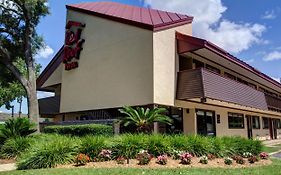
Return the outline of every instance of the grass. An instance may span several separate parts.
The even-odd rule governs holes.
[[[0,175],[38,175],[36,174],[45,175],[53,174],[58,175],[86,175],[90,174],[101,175],[106,175],[110,174],[119,175],[132,175],[130,174],[139,175],[164,175],[177,174],[200,175],[217,175],[224,174],[239,175],[243,174],[260,175],[260,174],[265,175],[279,175],[281,171],[281,160],[273,159],[273,163],[271,165],[252,168],[238,168],[234,169],[210,168],[203,169],[195,168],[171,169],[134,169],[130,168],[126,169],[125,168],[105,169],[82,168],[66,169],[52,169],[30,170],[18,171],[1,172]]]
[[[281,144],[277,144],[279,145],[269,146],[264,146],[263,151],[270,153],[275,152],[281,150]]]

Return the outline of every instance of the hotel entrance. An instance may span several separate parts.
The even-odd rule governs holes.
[[[215,116],[215,112],[211,111],[201,110],[196,110],[196,114],[197,128],[197,134],[203,135],[206,136],[216,136],[216,129]]]

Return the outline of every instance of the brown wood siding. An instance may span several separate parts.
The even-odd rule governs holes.
[[[204,69],[199,69],[195,70],[191,70],[180,72],[178,78],[178,86],[177,99],[189,99],[203,97],[241,105],[260,109],[264,110],[268,110],[266,101],[264,93],[256,90],[248,86],[214,73]]]
[[[266,94],[265,94],[267,105],[268,103],[268,107],[272,108],[276,108],[281,109],[281,98],[276,97]]]
[[[178,73],[177,95],[177,99],[184,99],[199,98],[204,96],[203,92],[202,77],[200,69],[196,69],[198,70],[193,70],[183,71]]]

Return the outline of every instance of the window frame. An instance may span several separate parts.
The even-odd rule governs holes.
[[[260,117],[258,116],[252,116],[252,128],[255,129],[260,129],[261,128],[260,125]],[[255,126],[254,123],[254,118],[257,119],[258,119],[258,126]]]
[[[228,128],[231,129],[245,129],[245,119],[244,114],[238,113],[228,112]],[[235,121],[230,121],[230,119],[235,120],[235,118],[242,118],[242,123],[240,125],[242,124],[242,126],[239,126],[239,122],[237,125],[237,123],[233,125],[233,123],[237,122]],[[235,126],[236,125],[238,126]]]
[[[267,117],[262,117],[262,121],[263,127],[261,128],[265,129],[269,129],[269,118]],[[265,118],[267,122],[267,126],[265,128],[265,124],[264,120],[265,122]]]

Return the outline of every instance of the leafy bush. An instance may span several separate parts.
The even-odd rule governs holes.
[[[168,160],[167,157],[168,159],[167,155],[161,155],[157,157],[157,159],[156,163],[157,163],[161,165],[166,165]]]
[[[0,145],[4,144],[5,141],[10,138],[21,137],[25,137],[37,131],[34,128],[35,124],[31,122],[28,118],[24,117],[22,118],[12,118],[6,121],[4,125],[0,129]]]
[[[140,151],[140,152],[137,156],[137,160],[140,162],[137,164],[142,165],[146,165],[151,161],[152,157],[153,156],[149,154],[148,151],[144,150]]]
[[[73,162],[79,150],[79,146],[80,144],[79,139],[71,138],[64,136],[54,135],[50,135],[48,136],[44,136],[40,139],[27,150],[27,152],[22,155],[20,159],[17,163],[18,169],[22,170],[23,169],[31,169],[50,168],[54,167],[60,164],[65,164]]]
[[[75,159],[75,162],[77,166],[85,165],[90,161],[90,157],[87,155],[80,153],[80,155],[79,153]]]
[[[206,137],[198,135],[190,135],[192,136],[188,136],[188,142],[186,144],[188,145],[188,149],[187,151],[193,155],[198,156],[200,156],[207,155],[211,149],[211,144],[210,139],[211,139],[210,137]]]
[[[154,134],[147,137],[146,142],[146,151],[147,149],[149,153],[155,156],[157,156],[169,153],[169,152],[171,149],[170,143],[167,136],[158,134]]]
[[[99,124],[87,124],[83,125],[69,125],[65,126],[59,125],[49,126],[45,127],[43,132],[48,133],[54,133],[64,135],[78,136],[95,135],[113,135],[113,130],[112,126]]]
[[[231,157],[227,157],[224,159],[224,163],[227,165],[231,165],[233,163],[233,159],[229,158]]]
[[[99,154],[102,150],[106,148],[106,137],[102,136],[87,136],[82,138],[81,139],[81,143],[80,152],[82,153],[90,156],[91,160],[94,160]]]
[[[181,154],[180,158],[181,162],[179,163],[186,165],[187,164],[191,164],[191,160],[193,156],[189,153],[184,153],[182,154]]]
[[[13,137],[15,138],[11,138],[5,141],[4,145],[1,148],[0,154],[1,158],[9,159],[14,158],[16,158],[21,155],[21,153],[25,151],[26,149],[30,147],[33,142],[32,138],[26,137]]]

